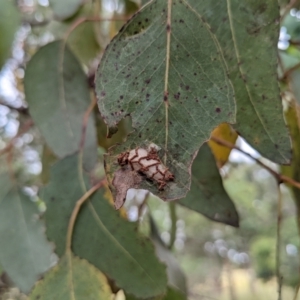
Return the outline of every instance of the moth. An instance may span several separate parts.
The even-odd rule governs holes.
[[[174,181],[174,176],[169,170],[161,161],[157,153],[157,149],[154,147],[149,147],[149,151],[143,148],[136,148],[119,154],[118,158],[118,162],[120,166],[130,165],[132,171],[135,171],[145,175],[149,179],[154,181],[158,183],[158,189],[163,190],[166,185],[168,181]]]

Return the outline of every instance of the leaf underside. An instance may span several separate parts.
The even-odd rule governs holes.
[[[47,273],[44,279],[37,284],[31,294],[28,300],[36,300],[40,299],[45,300],[50,300],[54,299],[59,300],[72,300],[76,299],[81,300],[85,299],[94,300],[107,300],[111,299],[111,292],[105,276],[93,266],[86,261],[73,256],[70,252],[60,260],[59,264]]]
[[[221,177],[210,148],[206,143],[201,147],[192,167],[192,178],[191,189],[184,199],[179,200],[179,203],[184,206],[200,213],[212,220],[237,227],[239,226],[239,216],[233,203],[223,186]]]
[[[39,218],[37,207],[22,191],[15,186],[8,174],[0,174],[0,262],[3,268],[19,289],[24,292],[29,292],[32,287],[42,273],[49,269],[51,264],[52,246],[46,239],[44,232],[44,225]]]
[[[168,182],[164,190],[160,191],[156,182],[142,181],[139,187],[147,189],[164,200],[172,200],[184,197],[190,187],[191,164],[199,148],[209,137],[213,129],[222,122],[236,123],[235,128],[261,153],[276,162],[287,163],[290,158],[290,143],[287,130],[284,124],[276,73],[277,62],[276,47],[279,26],[277,22],[279,13],[276,1],[264,3],[254,0],[249,1],[225,0],[219,1],[177,0],[159,1],[155,0],[149,3],[123,27],[107,48],[96,75],[96,88],[99,108],[104,121],[112,128],[127,115],[131,116],[134,130],[125,143],[112,149],[110,155],[106,157],[106,170],[114,197],[116,192],[112,182],[115,171],[120,168],[117,162],[117,155],[137,147],[148,148],[152,142],[161,149],[158,153],[162,161],[170,170],[175,177],[174,182]]]
[[[35,123],[43,135],[48,145],[58,158],[62,158],[78,151],[81,145],[82,133],[85,132],[84,154],[83,159],[85,169],[89,170],[93,168],[96,162],[97,156],[97,152],[96,130],[94,124],[95,121],[93,115],[90,116],[86,125],[86,131],[83,130],[85,114],[89,107],[91,100],[86,77],[79,63],[74,55],[62,41],[56,41],[43,47],[36,53],[28,64],[24,81],[26,98],[29,105],[31,115]]]

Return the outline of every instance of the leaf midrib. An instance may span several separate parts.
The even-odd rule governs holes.
[[[137,265],[148,277],[153,283],[154,285],[158,284],[156,282],[147,272],[135,258],[128,252],[110,232],[103,223],[101,219],[98,215],[92,203],[89,200],[88,204],[91,211],[97,223],[102,229],[106,234],[113,242],[117,247],[117,248],[121,249],[121,251],[125,253],[125,255]]]

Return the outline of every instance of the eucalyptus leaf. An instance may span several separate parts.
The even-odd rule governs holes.
[[[49,269],[51,264],[52,247],[48,242],[44,234],[44,225],[39,218],[37,206],[16,186],[8,174],[0,174],[0,238],[1,242],[0,247],[0,262],[3,268],[16,285],[24,292],[29,292],[32,287],[39,277],[43,273]]]
[[[231,200],[223,186],[222,180],[213,155],[209,146],[205,143],[201,148],[194,162],[192,169],[192,179],[191,190],[184,199],[179,200],[179,203],[184,206],[200,213],[212,220],[237,227],[239,226],[239,217],[233,202]]]
[[[295,99],[298,105],[300,104],[300,84],[299,86],[300,80],[300,70],[298,69],[297,69],[292,72],[291,71],[290,78],[290,85],[293,93],[295,97]]]
[[[213,129],[222,122],[237,123],[235,127],[242,136],[261,153],[276,162],[287,163],[290,158],[290,142],[287,129],[284,123],[277,76],[277,43],[279,28],[278,21],[279,13],[277,1],[262,2],[255,0],[224,0],[220,1],[202,0],[175,0],[163,1],[153,0],[147,4],[124,26],[106,49],[96,75],[96,88],[100,113],[109,127],[114,128],[120,120],[129,114],[132,119],[132,125],[135,130],[123,145],[114,148],[106,159],[108,180],[115,197],[116,191],[113,182],[114,173],[121,167],[116,163],[119,154],[138,147],[147,149],[154,144],[160,150],[158,154],[161,160],[175,177],[174,181],[168,181],[164,189],[159,189],[156,181],[143,180],[139,187],[150,190],[154,194],[167,201],[183,198],[189,190],[191,165],[201,145],[208,140]]]
[[[110,300],[112,296],[106,277],[97,269],[86,261],[73,256],[71,253],[67,253],[60,261],[59,264],[48,272],[43,280],[37,283],[28,300],[73,300],[75,299],[82,300],[86,299],[91,300]]]
[[[90,1],[86,2],[86,3],[80,7],[75,16],[63,22],[57,20],[53,20],[46,26],[43,29],[45,33],[51,33],[56,41],[57,40],[64,39],[69,32],[67,43],[70,49],[81,63],[90,66],[91,62],[99,55],[101,49],[98,41],[98,37],[97,30],[99,30],[99,26],[98,22],[85,22],[73,28],[75,20],[91,17],[91,11],[94,11],[95,15],[97,14],[97,9],[98,11],[102,10],[98,7],[101,3],[97,4]],[[59,1],[63,3],[65,1]]]
[[[6,60],[10,55],[15,34],[17,30],[20,23],[20,17],[16,5],[13,0],[0,0],[0,38],[1,36],[0,43],[0,71]]]
[[[86,77],[82,70],[80,65],[74,55],[62,41],[58,41],[50,43],[38,50],[28,64],[25,75],[25,94],[29,107],[30,113],[36,125],[40,130],[48,145],[57,157],[61,158],[78,151],[81,145],[82,133],[85,132],[84,149],[83,159],[85,168],[89,170],[93,168],[96,162],[97,156],[97,147],[95,123],[93,114],[91,114],[88,120],[86,130],[84,130],[84,117],[91,103],[91,99]]]
[[[83,0],[63,0],[65,1],[57,0],[49,0],[50,6],[52,7],[54,14],[55,15],[57,19],[63,20],[68,18],[74,15],[83,3]]]
[[[160,263],[155,255],[154,248],[151,242],[137,233],[135,224],[128,222],[116,212],[106,198],[107,190],[103,188],[93,195],[84,205],[81,209],[76,222],[73,236],[72,249],[76,255],[87,260],[113,280],[117,286],[138,297],[153,297],[164,293],[167,285],[167,278],[164,265]],[[48,238],[55,243],[57,255],[62,256],[65,250],[67,228],[70,216],[76,202],[85,193],[84,186],[89,190],[88,176],[79,173],[78,156],[74,155],[57,162],[52,168],[50,184],[42,189],[40,195],[47,205],[45,216]]]

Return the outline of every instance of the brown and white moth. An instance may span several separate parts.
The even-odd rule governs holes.
[[[142,148],[133,149],[122,153],[118,157],[118,161],[119,165],[123,166],[128,165],[131,167],[131,170],[144,174],[147,178],[152,180],[158,183],[158,189],[163,190],[168,181],[174,180],[174,176],[169,170],[161,161],[157,153],[156,147],[150,145],[149,150]]]

